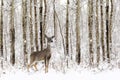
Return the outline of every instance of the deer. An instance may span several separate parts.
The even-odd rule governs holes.
[[[30,54],[30,61],[27,67],[28,72],[29,72],[29,68],[33,66],[34,66],[35,70],[38,71],[37,66],[37,64],[38,62],[43,60],[44,61],[45,69],[45,73],[49,72],[48,71],[49,63],[49,61],[51,57],[51,44],[53,41],[54,36],[50,37],[49,38],[46,34],[45,37],[47,40],[47,48],[46,48],[43,50],[39,51],[35,51]]]

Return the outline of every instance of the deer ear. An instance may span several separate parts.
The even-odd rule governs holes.
[[[55,36],[52,36],[53,39]]]

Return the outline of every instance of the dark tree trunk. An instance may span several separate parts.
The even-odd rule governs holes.
[[[43,50],[43,38],[42,40],[43,36],[42,37],[43,33],[43,23],[42,19],[43,7],[43,0],[40,0],[40,9],[39,7],[40,15],[40,40],[41,46],[41,50]]]
[[[2,61],[3,55],[3,9],[4,3],[3,5],[3,0],[1,0],[1,7],[0,11],[1,9],[0,14],[0,56],[1,60],[0,65],[1,63],[1,68],[3,68],[3,59]]]
[[[67,4],[66,9],[67,7],[66,14],[66,53],[68,56],[69,52],[69,13],[68,8],[69,4],[69,0],[67,0]]]
[[[26,39],[27,41],[26,37],[27,25],[27,0],[22,0],[22,8],[23,6],[22,11],[23,11],[22,14],[23,12],[22,16],[22,20],[23,34],[23,44],[24,58],[24,66],[26,66],[27,60],[27,55],[26,57],[27,53],[27,50],[26,52],[27,48],[27,43]]]
[[[89,9],[88,16],[88,26],[89,30],[88,28],[89,32],[89,51],[90,57],[90,61],[89,65],[92,66],[93,66],[93,34],[92,36],[93,28],[93,0],[89,0],[88,3],[88,11]]]
[[[77,4],[76,15],[76,60],[79,65],[81,61],[81,54],[80,41],[81,41],[80,38],[80,0],[77,0]]]
[[[10,12],[11,10],[10,17],[10,42],[11,44],[10,45],[11,49],[10,53],[11,51],[10,60],[11,64],[14,65],[15,63],[15,34],[14,21],[14,0],[11,1],[11,7],[10,5],[11,9]]]
[[[100,0],[100,4],[101,4],[100,8],[101,12],[101,41],[102,49],[102,53],[103,61],[105,61],[105,48],[104,35],[104,26],[103,13],[103,0]]]
[[[109,44],[110,48],[109,46],[110,50],[109,48],[110,52],[111,55],[112,51],[112,33],[113,21],[112,22],[113,18],[113,0],[110,0],[111,4],[110,19],[110,23],[109,26],[110,24],[109,28],[110,26],[109,31],[109,42],[110,46]]]
[[[110,62],[110,53],[109,46],[110,48],[109,41],[109,36],[110,38],[109,33],[109,0],[106,0],[106,41],[107,47],[106,45],[107,50],[106,48],[107,52],[107,60],[109,64]]]
[[[67,0],[66,9],[66,37],[65,35],[66,39],[65,37],[66,41],[66,53],[65,53],[67,57],[69,54],[69,9],[68,11],[69,5],[69,0]],[[68,58],[66,59],[67,65],[68,68]]]

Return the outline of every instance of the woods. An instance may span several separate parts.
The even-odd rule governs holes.
[[[120,18],[116,16],[120,11],[119,9],[117,10],[115,6],[116,4],[119,8],[120,6],[116,3],[120,1],[118,0],[115,1],[113,0],[65,0],[64,4],[60,2],[62,0],[1,0],[0,3],[0,62],[1,68],[5,68],[7,66],[3,63],[5,63],[6,57],[7,59],[6,64],[13,65],[11,66],[18,65],[25,68],[26,68],[27,65],[29,61],[29,55],[34,51],[40,51],[45,49],[47,44],[46,40],[45,39],[45,33],[49,36],[55,35],[54,46],[53,48],[57,51],[54,51],[53,49],[52,53],[57,53],[52,55],[55,56],[58,54],[60,59],[57,58],[59,57],[54,57],[59,61],[54,63],[54,58],[52,58],[54,65],[58,65],[57,63],[61,66],[65,68],[67,65],[68,69],[72,65],[85,66],[93,68],[104,64],[105,63],[116,66],[117,61],[120,59],[116,56],[120,56],[118,47],[120,46],[120,41],[119,34],[120,32],[116,33],[116,29],[120,30],[118,20],[120,20]],[[51,62],[50,67],[52,64]]]

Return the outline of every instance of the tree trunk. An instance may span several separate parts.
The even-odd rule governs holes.
[[[42,39],[42,43],[41,46],[43,47],[42,49],[43,51],[45,40],[45,33],[47,21],[46,22],[47,18],[47,4],[46,0],[44,0],[44,19],[42,29],[42,37],[41,35]]]
[[[1,4],[0,13],[0,56],[1,60],[0,65],[1,63],[1,68],[3,68],[3,58],[2,60],[3,56],[3,7],[4,3],[3,5],[3,0],[1,0]]]
[[[57,40],[57,28],[56,19],[55,10],[56,12],[55,7],[55,0],[53,2],[53,9],[54,11],[53,16],[54,28],[54,32],[55,40]]]
[[[93,66],[93,34],[92,36],[93,28],[93,0],[89,0],[88,3],[88,11],[89,9],[88,16],[88,26],[89,30],[88,28],[89,32],[89,51],[90,57],[90,61],[89,65],[92,66]]]
[[[113,21],[112,23],[113,17],[113,0],[110,0],[111,4],[111,8],[110,17],[110,22],[109,26],[110,24],[109,29],[109,43],[110,45],[109,44],[110,48],[109,46],[110,50],[110,55],[112,52],[112,33]]]
[[[30,28],[29,26],[30,30],[30,41],[31,47],[31,51],[32,53],[34,49],[33,42],[33,23],[32,18],[33,20],[32,13],[32,0],[30,0]]]
[[[67,2],[66,9],[67,7],[66,12],[66,55],[70,54],[69,53],[69,11],[68,13],[69,0],[67,0]]]
[[[98,16],[99,18],[98,14],[99,16],[98,9],[99,7],[98,4],[99,6],[98,2],[99,4],[98,0],[96,0],[96,25],[95,23],[96,27],[95,25],[96,29],[96,47],[97,59],[97,67],[99,65],[100,61],[100,46],[99,37],[100,39],[99,34],[99,23]]]
[[[24,66],[26,66],[27,60],[27,55],[26,57],[27,53],[27,50],[26,52],[27,48],[27,43],[26,38],[27,24],[27,0],[22,0],[22,8],[23,6],[22,11],[23,11],[22,14],[23,12],[22,16],[22,20],[23,34],[23,44],[24,58]]]
[[[40,11],[39,9],[40,13],[40,40],[41,46],[41,50],[43,50],[43,38],[42,40],[43,36],[42,37],[43,33],[43,20],[42,22],[43,18],[42,20],[43,7],[43,0],[40,0],[40,9],[39,7]]]
[[[69,54],[69,9],[68,11],[69,5],[69,0],[67,0],[66,11],[66,39],[65,37],[66,41],[66,56],[70,55]],[[68,58],[66,59],[67,63],[67,68],[68,66]]]
[[[107,52],[107,60],[109,64],[110,62],[110,57],[109,44],[109,38],[110,40],[109,36],[110,38],[109,33],[109,0],[106,0],[106,41],[107,47],[106,45],[107,50],[106,48]]]
[[[14,0],[11,0],[11,5],[10,6],[11,10],[9,11],[11,11],[10,16],[10,44],[11,42],[10,46],[11,48],[10,53],[11,51],[10,60],[11,64],[14,65],[15,63],[15,34],[14,21]]]
[[[103,14],[103,0],[100,0],[100,4],[101,4],[100,8],[101,12],[101,40],[102,52],[103,61],[105,61],[105,48],[104,35],[104,27]]]
[[[34,10],[35,22],[35,40],[36,50],[37,52],[39,48],[37,47],[39,47],[38,42],[38,28],[37,23],[38,25],[37,16],[37,0],[34,0]]]
[[[76,15],[76,60],[79,65],[81,61],[81,54],[80,41],[81,41],[80,38],[80,0],[77,0],[77,4]]]

